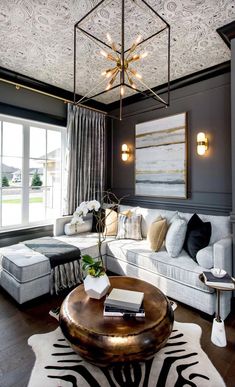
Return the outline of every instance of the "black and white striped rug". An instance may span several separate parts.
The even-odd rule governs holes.
[[[83,360],[80,356],[73,351],[67,343],[59,327],[53,332],[31,336],[28,341],[34,352],[36,357],[35,365],[32,371],[28,387],[138,387],[181,387],[185,386],[198,387],[226,387],[220,375],[200,346],[201,329],[197,324],[181,323],[175,321],[172,333],[165,347],[158,352],[153,359],[140,363],[109,368],[103,368],[96,367]]]

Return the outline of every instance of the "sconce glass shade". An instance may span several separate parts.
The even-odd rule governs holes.
[[[123,161],[127,161],[130,155],[129,146],[128,148],[127,144],[122,144],[122,148],[121,157]]]
[[[199,132],[197,135],[197,151],[198,155],[204,155],[206,151],[208,148],[208,141],[207,137],[206,137],[204,132]]]

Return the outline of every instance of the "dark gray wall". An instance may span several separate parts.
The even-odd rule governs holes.
[[[196,211],[204,213],[226,214],[230,212],[232,203],[231,190],[231,148],[230,107],[230,74],[227,73],[171,92],[171,102],[170,107],[145,113],[141,113],[136,116],[121,121],[114,121],[112,131],[112,153],[111,160],[112,166],[110,187],[118,196],[129,195],[125,202],[129,204],[172,209],[178,209],[184,211]],[[135,124],[179,113],[188,112],[188,199],[168,199],[138,196],[134,196],[135,164],[134,152],[135,142]],[[196,136],[199,131],[205,131],[209,140],[209,152],[202,157],[196,154]],[[126,143],[131,147],[132,155],[131,160],[125,163],[120,159],[121,143]],[[147,100],[128,106],[127,111],[140,111],[153,105],[153,101]]]
[[[21,116],[22,118],[21,112],[25,118],[39,120],[45,122],[53,123],[61,125],[66,125],[67,104],[64,103],[64,101],[60,100],[44,95],[26,89],[20,88],[18,91],[14,85],[13,85],[2,82],[0,82],[0,113],[7,114],[9,110],[9,106],[15,107],[17,110],[12,109],[10,112],[11,115]]]

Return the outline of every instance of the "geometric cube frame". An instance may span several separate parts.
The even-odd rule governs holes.
[[[89,100],[98,98],[105,94],[120,88],[119,96],[120,100],[119,116],[114,118],[122,119],[134,114],[123,114],[123,95],[124,91],[130,89],[145,96],[147,98],[152,98],[156,103],[151,110],[169,106],[170,100],[170,26],[163,17],[158,14],[145,0],[130,0],[132,6],[138,7],[142,10],[146,10],[146,13],[151,13],[151,17],[155,17],[156,23],[161,23],[161,28],[143,39],[141,38],[131,45],[125,45],[125,24],[128,22],[125,18],[125,0],[119,1],[121,18],[120,19],[120,42],[117,46],[113,41],[105,41],[93,33],[87,28],[83,26],[88,21],[94,12],[98,12],[101,5],[104,9],[105,3],[110,3],[110,0],[102,0],[79,20],[74,26],[74,104],[81,106],[85,106],[86,102]],[[93,88],[86,94],[76,101],[76,82],[79,76],[79,68],[77,72],[77,30],[83,34],[84,38],[90,39],[100,47],[104,47],[103,55],[109,60],[116,63],[114,68],[105,71],[111,78],[110,83],[105,90],[93,93]],[[155,91],[139,78],[137,80],[137,72],[129,66],[143,58],[140,54],[133,54],[136,49],[140,50],[147,42],[164,32],[167,33],[167,49],[166,56],[167,60],[166,77],[167,81],[166,100],[159,96]],[[142,90],[134,84],[133,78],[142,85]],[[117,84],[117,78],[120,78]],[[99,83],[97,87],[101,84]]]

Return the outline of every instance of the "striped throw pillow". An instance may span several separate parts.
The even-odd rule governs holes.
[[[126,216],[122,214],[118,214],[118,230],[116,238],[119,239],[129,239],[140,240],[142,239],[141,228],[141,221],[142,215],[138,214],[133,214],[130,216]]]

